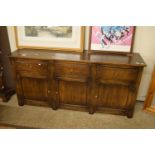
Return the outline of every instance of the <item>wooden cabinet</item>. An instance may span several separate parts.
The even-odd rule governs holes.
[[[10,58],[16,82],[16,88],[19,104],[20,105],[28,104],[42,106],[48,106],[54,109],[64,108],[68,109],[88,111],[91,115],[95,112],[102,112],[114,114],[118,114],[125,115],[129,117],[133,116],[134,107],[142,73],[143,67],[146,65],[140,55],[135,53],[132,57],[130,56],[115,55],[101,54],[88,54],[86,51],[85,54],[76,53],[72,53],[54,52],[38,50],[29,50],[24,49],[22,50],[18,50],[12,54]]]
[[[3,98],[1,99],[5,102],[7,102],[10,98],[15,92],[15,86],[13,80],[13,78],[11,72],[11,66],[10,64],[8,55],[12,54],[11,53],[9,42],[9,40],[7,32],[7,27],[5,26],[0,26],[0,99]]]

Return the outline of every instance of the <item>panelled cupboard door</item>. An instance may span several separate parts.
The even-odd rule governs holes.
[[[119,108],[117,109],[125,108],[127,107],[128,97],[129,92],[130,94],[128,87],[124,86],[112,85],[101,84],[103,83],[99,84],[98,89],[98,95],[97,106],[99,107],[103,107],[101,106],[108,108]]]
[[[89,87],[88,87],[90,72],[90,67],[88,63],[71,62],[55,61],[54,66],[54,78],[56,83],[57,83],[59,103],[59,107],[63,107],[67,106],[74,107],[79,106],[83,107],[87,107],[87,98],[89,91]]]
[[[14,64],[15,68],[16,76],[16,89],[18,96],[17,96],[21,103],[19,102],[20,106],[24,104],[24,100],[28,100],[32,101],[34,100],[35,105],[41,105],[39,106],[45,105],[45,106],[49,105],[48,102],[49,96],[48,85],[49,87],[48,72],[48,64],[46,61],[34,60],[30,60],[28,61],[24,59],[22,60],[16,60]],[[39,101],[38,103],[36,102],[35,104],[35,101]]]
[[[101,107],[109,108],[124,109],[130,108],[130,97],[132,96],[136,82],[138,75],[138,70],[133,68],[125,67],[114,66],[102,65],[97,65],[96,68],[96,82],[97,94],[96,99],[97,97],[97,103],[96,103],[98,108]]]
[[[60,101],[59,99],[60,104],[68,104],[72,105],[72,104],[76,105],[87,106],[87,84],[85,83],[75,82],[71,82],[60,80],[59,83],[59,97]]]
[[[23,93],[23,97],[27,99],[35,100],[46,101],[48,97],[48,84],[46,79],[29,78],[27,77],[21,77],[21,82]]]
[[[17,74],[17,79],[16,86],[17,96],[19,101],[19,105],[29,104],[37,106],[49,106],[50,108],[50,104],[48,102],[49,97],[48,90],[48,84],[47,79],[39,78],[26,77],[22,76],[19,74]],[[26,100],[26,104],[25,102]]]

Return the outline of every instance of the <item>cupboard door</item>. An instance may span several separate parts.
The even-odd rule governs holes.
[[[123,109],[127,107],[128,97],[128,96],[130,92],[128,88],[129,87],[118,85],[113,85],[99,84],[98,87],[97,105],[98,107],[113,108]]]
[[[18,100],[19,105],[30,104],[30,105],[41,106],[49,106],[50,108],[50,104],[48,102],[48,84],[47,79],[40,78],[24,77],[19,74],[17,74],[16,88]]]
[[[76,105],[87,106],[87,85],[86,83],[74,82],[63,81],[59,81],[59,100],[61,101],[59,101],[61,105],[63,104]]]
[[[19,60],[17,59],[12,63],[13,65],[14,71],[16,78],[16,88],[19,105],[24,105],[25,103],[28,104],[42,106],[49,106],[48,101],[49,96],[48,83],[49,83],[48,76],[48,63],[45,61],[38,60],[24,59]]]
[[[46,101],[48,96],[47,91],[48,93],[48,87],[46,79],[29,78],[25,77],[21,77],[21,84],[23,92],[23,97],[26,99],[35,100]]]
[[[132,67],[128,67],[104,65],[97,65],[96,68],[96,79],[97,93],[96,97],[97,103],[96,103],[98,108],[101,107],[117,109],[126,109],[131,108],[130,104],[132,104],[131,101],[132,95],[135,91],[136,90],[135,86],[137,81],[138,73],[139,73],[138,70]]]
[[[72,108],[77,107],[83,108],[87,107],[87,98],[89,91],[89,83],[90,69],[89,64],[85,63],[70,62],[56,61],[54,64],[54,79],[56,84],[57,82],[57,90],[54,90],[57,92],[59,101],[59,107],[68,107]]]

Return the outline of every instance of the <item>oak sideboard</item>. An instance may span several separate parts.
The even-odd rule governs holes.
[[[10,59],[12,66],[14,77],[16,84],[16,91],[19,105],[22,106],[26,104],[38,106],[46,106],[51,107],[55,110],[61,108],[76,110],[88,111],[91,115],[92,113],[99,112],[122,115],[132,118],[136,101],[137,94],[141,79],[142,73],[145,63],[140,55],[137,53],[130,55],[99,54],[95,53],[89,53],[86,51],[83,53],[50,51],[46,50],[21,49],[16,51],[11,54]]]

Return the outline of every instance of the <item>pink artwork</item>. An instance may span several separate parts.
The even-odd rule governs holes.
[[[91,50],[100,50],[113,51],[117,51],[130,52],[131,48],[134,31],[134,26],[92,26],[91,44]]]

